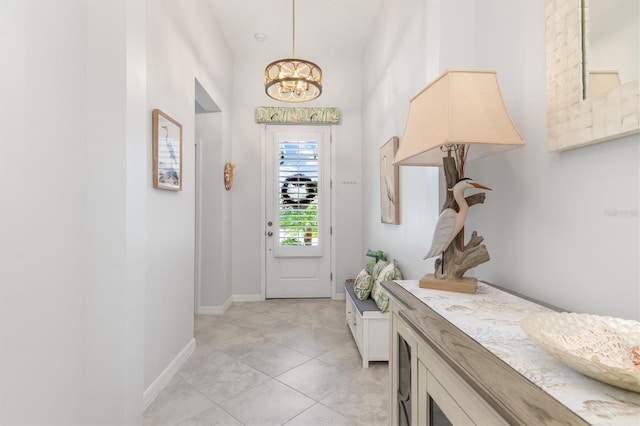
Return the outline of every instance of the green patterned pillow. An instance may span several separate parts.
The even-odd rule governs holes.
[[[403,280],[402,274],[397,264],[397,260],[394,260],[382,270],[378,278],[380,282],[384,281]]]
[[[388,310],[389,300],[387,290],[382,287],[381,282],[384,281],[390,281],[403,278],[400,270],[395,260],[391,263],[390,263],[381,270],[378,277],[375,282],[372,292],[372,298],[382,313],[386,312]]]
[[[373,280],[365,268],[356,276],[354,287],[354,292],[357,298],[361,300],[366,300],[370,296],[373,285]]]
[[[378,277],[380,273],[389,263],[385,260],[378,260],[373,268],[371,275],[374,282],[377,281]]]

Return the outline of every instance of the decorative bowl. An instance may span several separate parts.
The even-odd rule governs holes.
[[[562,312],[540,312],[527,315],[521,320],[521,327],[530,338],[549,354],[561,362],[585,375],[602,382],[631,391],[640,392],[640,322],[604,316]]]

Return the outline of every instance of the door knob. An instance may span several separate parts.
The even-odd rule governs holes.
[[[274,232],[270,231],[266,234],[270,237],[274,234],[272,233]]]

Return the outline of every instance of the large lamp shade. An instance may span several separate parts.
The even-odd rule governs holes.
[[[445,148],[449,145],[468,144],[467,161],[524,145],[524,141],[515,126],[505,106],[499,87],[495,71],[488,70],[448,70],[427,86],[411,100],[410,107],[403,136],[395,156],[394,165],[415,166],[441,166]]]

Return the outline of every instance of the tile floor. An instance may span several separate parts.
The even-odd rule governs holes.
[[[344,301],[322,300],[270,300],[261,302],[234,303],[223,315],[198,316],[195,320],[196,350],[144,414],[144,425],[244,425],[333,426],[352,425],[382,426],[388,424],[388,366],[386,362],[372,362],[367,370],[362,368],[359,354],[345,321]]]

